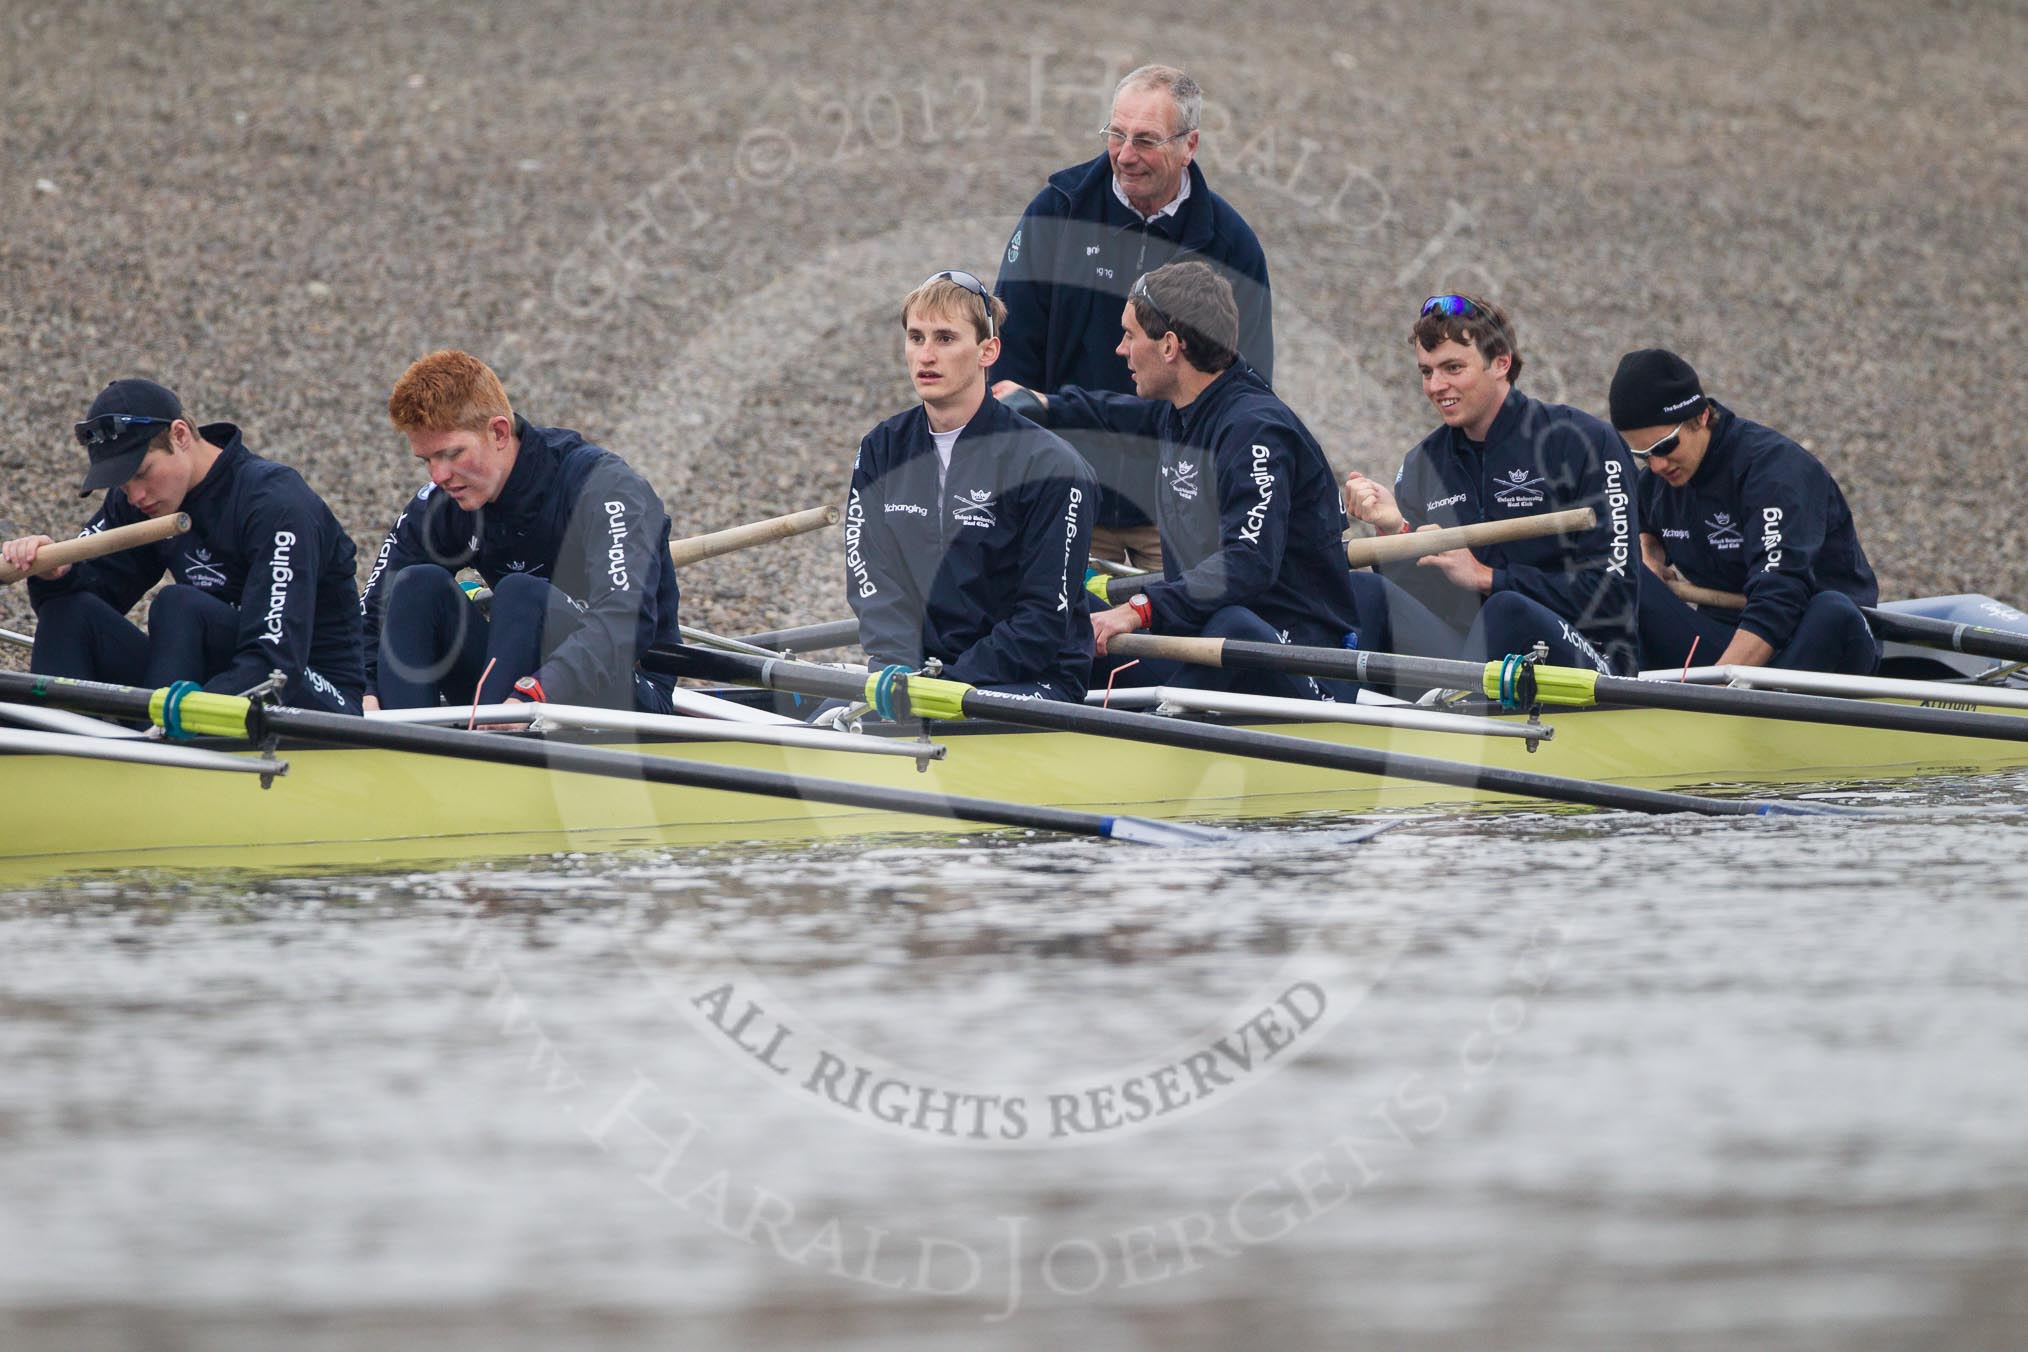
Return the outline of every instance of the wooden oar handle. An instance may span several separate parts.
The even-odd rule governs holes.
[[[1705,588],[1680,580],[1667,580],[1666,585],[1679,599],[1699,607],[1740,611],[1746,607],[1747,599],[1744,595]]]
[[[171,538],[191,529],[191,519],[186,513],[174,514],[53,543],[38,551],[33,568],[27,573],[0,563],[0,584],[14,583],[26,576],[42,576],[64,566]]]
[[[1432,530],[1355,539],[1346,543],[1347,559],[1353,568],[1407,560],[1462,547],[1470,548],[1561,533],[1575,533],[1591,529],[1597,521],[1595,510],[1585,507],[1561,511]]]
[[[673,562],[679,567],[753,546],[771,542],[820,529],[837,523],[840,513],[836,506],[810,509],[702,535],[672,541],[670,546]]]
[[[1172,659],[1196,665],[1222,667],[1224,640],[1215,638],[1172,636],[1132,633],[1113,636],[1108,643],[1109,655],[1139,658]]]

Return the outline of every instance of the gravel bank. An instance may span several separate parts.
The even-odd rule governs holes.
[[[1283,387],[1342,466],[1389,472],[1430,422],[1400,344],[1415,301],[1441,285],[1490,287],[1520,315],[1532,388],[1597,409],[1620,351],[1659,342],[1690,355],[1716,396],[1810,444],[1844,481],[1889,594],[1968,589],[2028,602],[2028,540],[2014,498],[2015,410],[1991,392],[2022,351],[2028,132],[2017,68],[2025,24],[2016,6],[1793,3],[1265,4],[1237,28],[1228,8],[1185,3],[1173,24],[1110,16],[1094,46],[1087,11],[1001,6],[997,22],[905,11],[842,21],[830,6],[427,5],[329,10],[255,3],[22,3],[0,16],[0,264],[0,529],[65,531],[82,518],[68,427],[105,377],[144,373],[174,384],[200,416],[241,421],[255,450],[299,465],[356,537],[363,567],[416,476],[381,410],[391,380],[422,350],[463,345],[493,361],[530,417],[580,428],[650,473],[686,533],[840,498],[858,435],[907,400],[891,309],[929,268],[959,263],[989,274],[1015,214],[1046,172],[1092,153],[1112,78],[1142,58],[1181,60],[1211,92],[1202,162],[1263,235],[1275,282]],[[823,535],[697,568],[686,578],[685,619],[729,632],[842,615],[831,540]],[[30,625],[19,588],[0,591],[0,626]]]

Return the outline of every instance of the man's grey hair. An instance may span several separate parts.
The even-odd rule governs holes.
[[[1130,89],[1161,89],[1170,95],[1180,114],[1181,126],[1176,129],[1178,133],[1196,130],[1200,126],[1203,98],[1202,89],[1191,76],[1177,68],[1151,63],[1132,71],[1121,80],[1115,91],[1115,100]]]

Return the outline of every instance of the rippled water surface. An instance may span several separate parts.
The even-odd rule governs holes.
[[[373,875],[84,875],[0,897],[0,1345],[246,1348],[433,1344],[438,1347],[715,1346],[1781,1348],[2021,1345],[2028,1246],[2028,775],[1836,795],[1883,810],[1882,818],[1715,821],[1600,814],[1489,814],[1416,820],[1362,846],[1334,822],[1254,830],[1243,844],[1176,851],[987,835],[525,860]]]

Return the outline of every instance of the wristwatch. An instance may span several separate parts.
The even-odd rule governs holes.
[[[1142,628],[1147,629],[1152,628],[1152,611],[1149,597],[1144,593],[1136,593],[1128,599],[1127,604],[1138,619]]]
[[[534,675],[522,677],[515,682],[514,691],[520,698],[537,702],[546,702],[546,695],[540,682]]]

